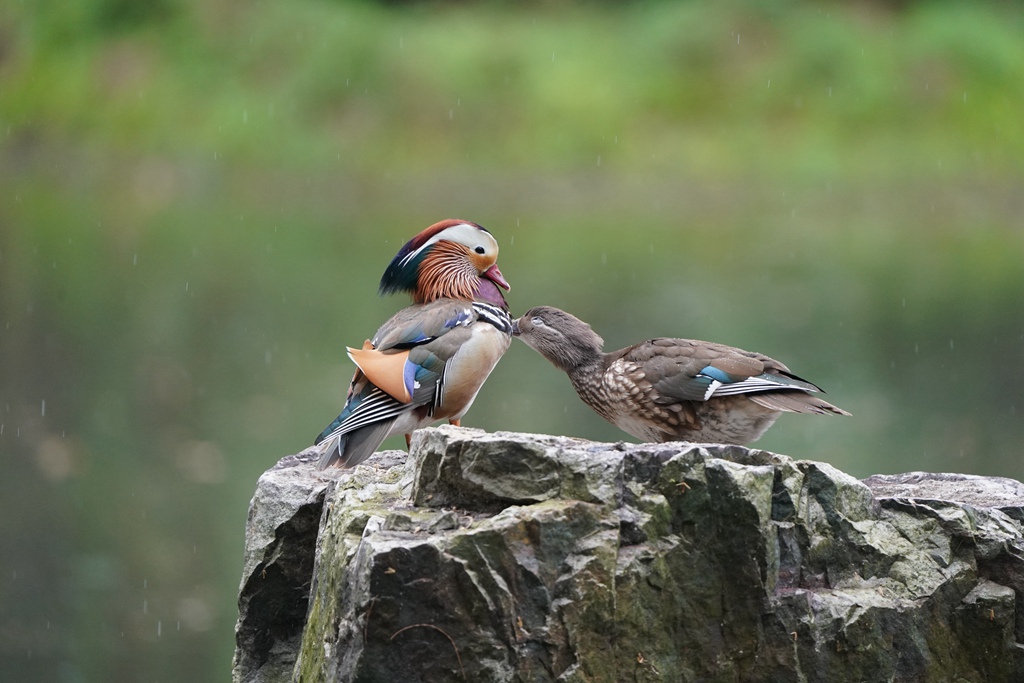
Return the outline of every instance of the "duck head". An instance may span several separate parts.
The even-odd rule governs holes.
[[[442,298],[485,301],[507,310],[507,305],[499,288],[510,290],[509,285],[496,265],[498,250],[497,242],[486,229],[469,221],[449,219],[434,224],[414,237],[401,248],[387,268],[381,280],[379,290],[381,294],[408,291],[416,303],[427,303]]]
[[[566,312],[556,308],[547,306],[538,306],[530,309],[513,322],[513,334],[550,361],[554,365],[561,370],[568,372],[596,362],[601,358],[604,341],[588,324]]]

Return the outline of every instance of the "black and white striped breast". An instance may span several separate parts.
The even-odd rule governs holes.
[[[483,322],[493,326],[501,332],[510,336],[512,333],[512,320],[508,312],[496,306],[486,303],[478,301],[473,301],[472,306],[479,322]]]

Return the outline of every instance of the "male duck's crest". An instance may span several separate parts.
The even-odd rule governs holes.
[[[402,291],[408,291],[416,303],[427,303],[443,298],[466,300],[482,300],[508,309],[498,287],[509,290],[509,286],[497,266],[498,245],[492,235],[481,226],[469,221],[448,219],[434,224],[414,237],[401,248],[387,268],[380,282],[380,294],[387,294]]]

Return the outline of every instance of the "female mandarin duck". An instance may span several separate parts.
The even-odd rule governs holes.
[[[315,440],[321,454],[318,469],[330,466],[353,467],[369,457],[386,437],[404,433],[408,444],[410,432],[444,418],[457,426],[495,365],[511,344],[512,322],[500,288],[510,289],[496,264],[498,245],[488,230],[472,222],[449,219],[432,225],[404,245],[387,268],[379,285],[382,294],[408,290],[415,303],[393,315],[361,349],[348,348],[348,355],[358,367],[350,385],[344,410]]]
[[[812,395],[822,389],[792,374],[785,365],[766,356],[715,343],[684,339],[656,338],[610,353],[602,353],[603,340],[586,323],[559,309],[543,306],[530,309],[514,323],[513,333],[567,374],[580,398],[607,421],[644,442],[684,441],[735,444],[745,444],[758,440],[783,412],[846,415],[850,414]]]

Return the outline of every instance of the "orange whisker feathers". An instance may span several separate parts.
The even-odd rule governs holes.
[[[475,286],[478,277],[473,267],[467,258],[468,249],[462,245],[446,241],[438,243],[422,262],[419,267],[418,285],[413,298],[418,303],[428,303],[443,297],[463,300],[474,300]]]

